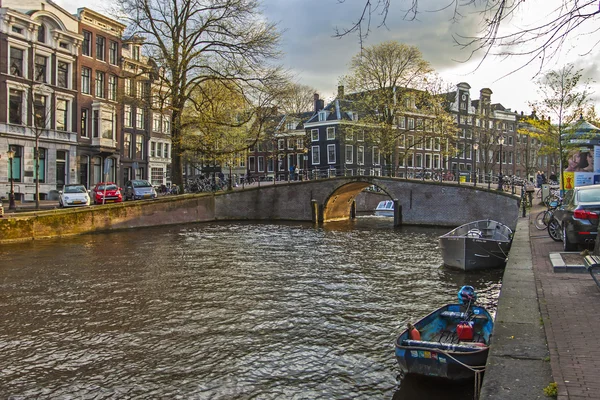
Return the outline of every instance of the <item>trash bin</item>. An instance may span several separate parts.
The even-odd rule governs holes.
[[[460,175],[459,179],[461,183],[465,183],[466,181],[466,179],[467,177],[463,175]]]

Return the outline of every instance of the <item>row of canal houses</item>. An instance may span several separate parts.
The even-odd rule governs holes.
[[[428,117],[413,104],[413,109],[405,111],[398,121],[398,147],[388,166],[376,143],[370,143],[361,132],[349,134],[345,129],[360,120],[360,112],[353,110],[352,96],[345,96],[343,86],[339,86],[337,96],[327,106],[315,93],[313,110],[306,113],[280,116],[277,127],[268,140],[250,149],[246,173],[255,178],[280,180],[334,176],[371,175],[389,175],[412,178],[427,177],[471,181],[477,177],[478,182],[486,182],[497,177],[500,172],[505,176],[515,176],[527,179],[534,177],[537,170],[545,171],[547,175],[554,170],[554,161],[547,156],[539,154],[541,143],[534,138],[517,133],[519,128],[524,127],[524,118],[533,116],[509,110],[498,103],[492,103],[492,90],[485,88],[480,90],[478,99],[473,99],[468,83],[462,82],[457,85],[455,90],[446,94],[448,111],[454,116],[458,130],[453,145],[455,151],[449,153],[443,141],[433,140],[412,146],[407,143],[418,143],[415,139],[431,126],[422,121]]]
[[[3,0],[0,9],[0,161],[0,194],[8,193],[13,178],[15,197],[22,200],[33,200],[38,179],[41,199],[50,197],[66,183],[81,183],[89,187],[106,179],[122,185],[125,181],[135,178],[151,180],[156,186],[169,181],[171,152],[171,123],[167,105],[163,101],[163,89],[159,86],[155,68],[141,53],[143,42],[137,37],[124,38],[125,25],[89,9],[81,7],[74,16],[51,1]],[[39,173],[35,172],[36,148],[39,155]],[[8,159],[9,149],[13,159]]]

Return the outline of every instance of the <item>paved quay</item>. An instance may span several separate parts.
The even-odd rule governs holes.
[[[598,345],[600,333],[600,291],[588,273],[566,272],[556,272],[549,254],[562,252],[562,243],[553,241],[545,231],[536,230],[532,218],[541,210],[543,206],[534,206],[529,216],[519,218],[514,242],[503,278],[503,283],[499,299],[494,335],[480,399],[547,399],[542,390],[552,381],[558,384],[558,400],[600,399],[600,349]]]

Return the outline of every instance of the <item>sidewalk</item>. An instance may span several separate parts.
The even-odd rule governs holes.
[[[600,399],[600,348],[598,344],[600,340],[600,291],[588,272],[555,272],[549,254],[562,252],[562,243],[553,241],[545,230],[537,230],[533,224],[533,217],[544,208],[538,205],[533,207],[528,217],[519,219],[513,244],[503,279],[491,348],[480,399],[501,399],[512,400],[545,399],[543,389],[553,382],[558,384],[558,400]]]
[[[36,205],[35,201],[29,201],[23,202],[17,201],[15,202],[16,210],[9,210],[9,201],[7,200],[0,201],[0,206],[3,207],[4,214],[6,215],[23,212],[34,211],[36,210]],[[40,200],[40,210],[46,210],[58,208],[58,200]]]
[[[531,222],[537,211],[542,211],[542,206],[536,206],[531,213],[530,223],[530,236],[534,270],[541,314],[542,314],[548,347],[550,354],[550,363],[554,380],[558,385],[558,400],[567,400],[600,399],[600,348],[599,344],[600,340],[600,290],[588,273],[555,273],[548,253],[562,251],[562,243],[551,240],[546,231],[538,231]]]

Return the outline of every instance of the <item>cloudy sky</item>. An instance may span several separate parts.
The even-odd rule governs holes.
[[[529,111],[528,104],[538,98],[535,81],[540,65],[533,65],[506,76],[510,72],[522,66],[527,61],[524,57],[506,59],[490,56],[478,67],[482,54],[477,55],[471,62],[463,62],[470,57],[470,51],[462,49],[454,43],[452,35],[476,36],[480,28],[480,15],[472,8],[463,8],[462,18],[457,22],[452,21],[453,9],[440,12],[424,12],[419,15],[418,20],[408,21],[403,18],[410,0],[392,0],[385,27],[378,27],[382,20],[376,12],[373,16],[370,33],[364,44],[368,46],[391,40],[419,47],[423,56],[449,84],[464,82],[470,83],[472,98],[478,98],[479,90],[487,87],[493,91],[492,100],[516,111]],[[282,31],[282,44],[285,55],[281,63],[293,72],[298,83],[313,87],[324,99],[331,99],[336,92],[340,78],[347,74],[350,59],[361,50],[356,34],[340,38],[334,37],[336,27],[341,29],[349,27],[358,19],[366,0],[262,0],[263,15],[269,20],[277,23]],[[587,53],[593,45],[583,45],[587,40],[580,38],[564,45],[561,58],[545,68],[555,69],[565,62],[571,62],[584,69],[585,76],[599,81],[595,66],[596,52]],[[560,4],[561,0],[533,0],[526,3],[519,17],[514,17],[506,28],[525,27],[540,20],[547,20],[554,3]],[[84,6],[101,12],[106,1],[92,0],[80,2],[73,0],[56,0],[56,2],[70,12],[75,12],[77,8]],[[451,0],[418,0],[422,11],[438,9]]]

